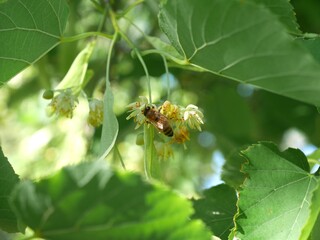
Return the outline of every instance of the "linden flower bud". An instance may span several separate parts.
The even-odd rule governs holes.
[[[53,98],[54,96],[54,92],[50,89],[46,89],[48,90],[45,90],[42,96],[43,98],[49,100]]]
[[[94,127],[97,127],[101,125],[103,121],[103,101],[97,99],[93,99],[89,101],[89,110],[88,123]]]
[[[190,104],[183,110],[183,118],[184,120],[191,129],[195,129],[197,128],[200,132],[201,130],[200,124],[204,124],[203,121],[203,117],[204,117],[203,113],[199,110],[197,106]]]
[[[74,117],[73,116],[73,111],[75,108],[78,102],[78,100],[76,96],[72,94],[72,93],[71,89],[66,89],[62,90],[59,90],[60,93],[54,97],[49,105],[49,109],[50,108],[52,112],[54,112],[58,115],[64,116],[70,118]]]

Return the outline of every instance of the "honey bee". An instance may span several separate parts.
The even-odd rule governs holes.
[[[160,132],[169,137],[172,137],[173,135],[173,130],[166,116],[157,111],[154,106],[146,106],[143,112],[144,115],[151,124]]]

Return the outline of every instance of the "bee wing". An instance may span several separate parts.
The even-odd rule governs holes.
[[[158,128],[158,129],[163,131],[164,129],[164,124],[161,122],[159,121],[155,123],[156,128]]]

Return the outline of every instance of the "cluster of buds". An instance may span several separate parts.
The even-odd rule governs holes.
[[[73,118],[73,112],[79,102],[77,97],[69,87],[68,89],[56,90],[54,91],[50,90],[46,90],[43,95],[43,98],[48,99],[52,99],[48,106],[47,111],[49,115],[53,115],[54,113],[59,116],[63,116],[69,118]],[[89,114],[87,122],[94,127],[97,127],[101,125],[103,121],[103,101],[95,99],[91,99],[89,102]],[[54,94],[56,92],[59,94]]]
[[[166,129],[161,129],[161,127],[168,127],[172,128],[173,135],[172,138],[172,142],[180,143],[184,143],[185,141],[190,140],[189,133],[189,129],[196,129],[201,131],[201,124],[204,124],[203,119],[203,113],[199,110],[197,106],[191,104],[186,107],[175,105],[168,101],[165,101],[161,106],[157,107],[153,104],[148,103],[147,97],[140,97],[140,101],[132,103],[128,106],[130,114],[127,118],[127,120],[133,118],[136,124],[135,130],[145,123],[151,123],[156,127],[158,131],[163,133],[168,136],[166,133],[171,132]],[[154,109],[155,112],[153,117],[149,117],[145,110],[147,107]]]

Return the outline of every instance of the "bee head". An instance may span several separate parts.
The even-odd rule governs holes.
[[[150,106],[146,106],[144,110],[143,109],[143,114],[146,116],[149,111],[150,111],[151,107]]]

